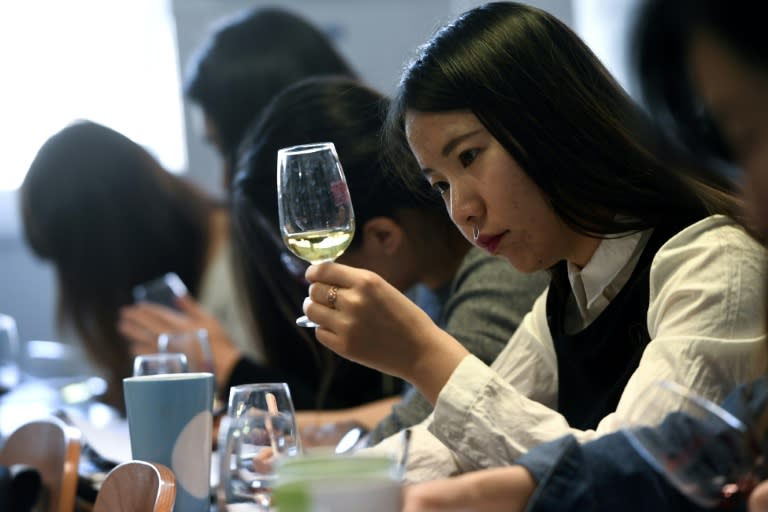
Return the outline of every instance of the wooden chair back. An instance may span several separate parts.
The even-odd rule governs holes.
[[[81,448],[81,435],[78,429],[68,425],[58,418],[52,417],[26,423],[13,432],[4,443],[0,455],[0,465],[10,466],[17,464],[24,464],[37,470],[40,474],[47,503],[46,512],[70,512],[74,511],[78,477],[78,470]]]
[[[135,460],[123,463],[113,468],[102,483],[94,505],[93,512],[172,512],[175,500],[176,490],[175,476],[169,468],[162,464]]]

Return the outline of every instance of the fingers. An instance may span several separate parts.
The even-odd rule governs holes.
[[[321,304],[331,309],[343,310],[343,301],[342,296],[344,293],[343,289],[338,286],[317,282],[310,285],[308,296],[313,302]]]
[[[303,306],[303,311],[310,319],[316,323],[332,330],[331,325],[334,325],[334,313],[335,311],[320,301],[315,301],[308,297],[304,299]]]
[[[356,281],[364,273],[369,272],[364,270],[336,263],[321,263],[323,264],[310,265],[305,273],[306,279],[311,282],[333,283],[340,287],[344,287],[348,288],[354,285]]]
[[[131,321],[149,326],[152,325],[163,325],[171,327],[179,327],[185,325],[185,315],[179,313],[168,307],[152,303],[143,302],[134,305],[123,307],[120,312],[121,317]]]
[[[201,320],[207,319],[209,315],[202,309],[197,301],[187,294],[177,298],[177,303],[183,312],[196,319]]]
[[[134,355],[157,352],[157,345],[156,336],[149,330],[135,323],[121,320],[118,325],[118,330],[120,334],[129,340],[131,344],[131,353]]]
[[[118,324],[118,331],[135,345],[134,352],[139,353],[157,350],[157,338],[161,333],[187,330],[189,326],[189,320],[187,316],[178,313],[164,306],[147,303],[139,303],[121,308]]]

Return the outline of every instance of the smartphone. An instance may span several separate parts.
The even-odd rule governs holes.
[[[170,272],[158,278],[134,287],[133,290],[133,297],[135,302],[151,302],[159,304],[175,309],[179,309],[176,303],[176,299],[181,296],[187,294],[187,288],[177,274]]]

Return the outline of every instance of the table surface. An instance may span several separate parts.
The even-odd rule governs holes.
[[[83,448],[78,469],[79,476],[76,511],[90,512],[101,482],[111,468],[118,463],[130,459],[130,441],[126,420],[114,409],[101,403],[82,393],[78,395],[87,399],[71,401],[67,399],[72,387],[85,382],[86,378],[67,379],[29,379],[0,397],[0,448],[7,437],[19,427],[28,422],[52,416],[58,416],[79,429],[83,436]],[[218,482],[218,454],[213,453],[211,465],[212,502],[216,499],[214,489]],[[218,512],[218,507],[212,503],[211,512]],[[91,448],[91,443],[103,453]]]

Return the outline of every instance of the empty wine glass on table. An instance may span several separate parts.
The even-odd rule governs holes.
[[[272,489],[276,479],[274,463],[280,458],[296,456],[302,451],[298,434],[295,413],[288,386],[284,383],[264,383],[235,386],[230,389],[227,414],[223,417],[219,428],[220,466],[220,479],[217,493],[220,509],[229,512],[244,510],[270,510]]]
[[[329,142],[283,148],[278,151],[277,180],[279,221],[282,237],[287,247],[299,257],[313,264],[333,261],[344,252],[351,242],[355,227],[352,205],[345,177],[334,144]],[[299,326],[316,327],[305,315],[295,321]]]
[[[155,353],[138,355],[134,357],[133,376],[152,375],[178,373],[187,373],[189,369],[188,361],[186,355],[182,353],[170,353]]]
[[[18,383],[20,378],[19,359],[19,343],[17,327],[14,318],[8,315],[0,314],[0,395],[10,390]]]
[[[193,372],[203,372],[214,373],[213,357],[208,338],[207,329],[200,328],[189,331],[165,332],[158,335],[158,353],[181,353],[186,355],[190,370]]]
[[[158,337],[158,353],[179,353],[186,356],[188,372],[201,372],[210,373],[215,375],[212,351],[211,350],[207,330],[202,328],[192,330],[161,333]],[[214,414],[218,415],[222,407],[222,403],[215,392],[214,387],[214,402],[213,406]]]
[[[728,505],[746,499],[757,481],[757,474],[761,461],[760,449],[747,426],[739,419],[718,405],[702,397],[685,387],[670,381],[662,380],[653,383],[629,409],[620,413],[624,433],[635,450],[657,471],[684,495],[699,506],[708,507]],[[659,411],[667,411],[667,415],[660,419]]]

